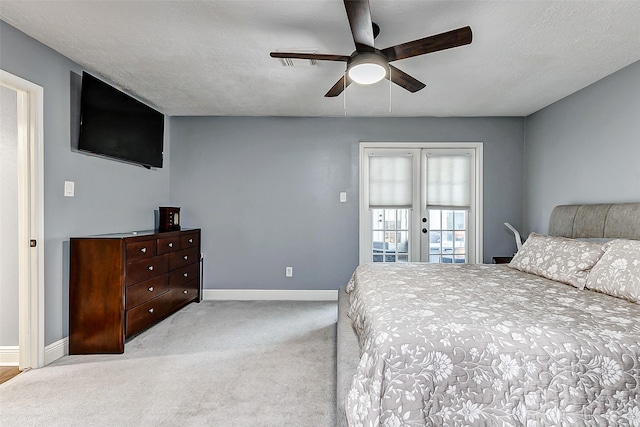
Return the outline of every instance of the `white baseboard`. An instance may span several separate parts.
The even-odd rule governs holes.
[[[44,362],[44,366],[68,354],[68,338],[64,338],[45,347]],[[0,346],[0,366],[19,366],[19,346]]]
[[[19,366],[19,346],[0,346],[0,366]]]
[[[45,366],[54,361],[59,359],[63,356],[69,355],[69,338],[64,338],[49,345],[44,348],[44,362]],[[20,366],[20,348],[16,345],[8,345],[4,346],[0,346],[0,366]]]
[[[338,290],[271,290],[249,289],[203,289],[203,300],[276,300],[299,301],[337,301]]]
[[[68,336],[49,345],[45,346],[44,363],[45,366],[60,358],[69,354],[68,347]]]

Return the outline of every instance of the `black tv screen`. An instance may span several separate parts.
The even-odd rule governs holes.
[[[148,167],[162,168],[163,157],[164,115],[141,102],[103,82],[90,74],[83,72],[81,94],[81,110],[80,129],[78,145],[79,150],[138,164]]]

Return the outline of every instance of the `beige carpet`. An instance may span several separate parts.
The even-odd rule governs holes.
[[[336,302],[283,302],[267,301],[219,302],[206,301],[189,306],[127,343],[124,355],[67,356],[41,369],[26,372],[0,386],[0,426],[301,426],[335,426],[335,364]]]

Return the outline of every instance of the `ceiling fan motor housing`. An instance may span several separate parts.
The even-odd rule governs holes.
[[[360,52],[356,51],[351,56],[347,64],[347,71],[350,78],[357,83],[364,84],[373,84],[383,79],[388,73],[389,66],[387,57],[378,51],[370,52]]]

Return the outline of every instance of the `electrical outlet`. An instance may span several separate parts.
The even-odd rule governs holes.
[[[285,270],[285,276],[288,277],[293,277],[293,267],[286,267]]]

